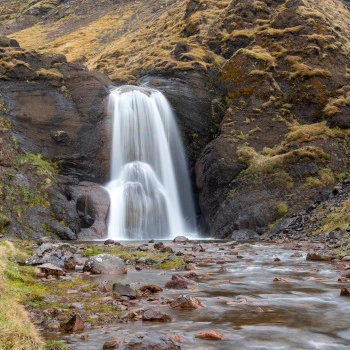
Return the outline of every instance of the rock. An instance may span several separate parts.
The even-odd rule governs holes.
[[[345,269],[345,270],[341,272],[341,277],[348,278],[350,278],[350,269]]]
[[[197,283],[185,277],[178,274],[174,274],[173,276],[172,274],[172,280],[167,282],[165,285],[165,288],[172,289],[187,289],[188,287],[188,285],[194,285]]]
[[[164,248],[164,243],[162,242],[158,242],[153,245],[153,246],[155,249],[159,249]]]
[[[130,340],[129,343],[119,349],[126,350],[181,350],[181,347],[171,338],[154,332],[150,332],[144,336],[135,337]]]
[[[350,297],[350,291],[346,288],[345,287],[341,289],[340,296],[345,296]]]
[[[173,241],[175,243],[183,243],[191,241],[186,237],[184,236],[178,236],[174,238]]]
[[[76,261],[74,256],[69,256],[71,257],[67,257],[64,262],[64,268],[68,270],[74,270],[77,264],[77,261]]]
[[[75,302],[76,303],[72,303],[70,306],[70,308],[75,309],[81,310],[84,309],[83,305],[81,303]]]
[[[192,246],[192,251],[195,252],[205,252],[205,250],[201,244],[196,244]]]
[[[54,276],[65,276],[66,274],[62,269],[50,263],[46,263],[46,264],[39,265],[37,266],[40,270],[41,272],[45,274],[46,278],[51,275]]]
[[[35,266],[35,265],[48,264],[46,263],[52,264],[60,268],[64,268],[65,262],[68,261],[72,261],[76,252],[76,248],[73,246],[66,243],[44,243],[38,247],[32,256],[25,261],[25,264]]]
[[[277,257],[273,260],[276,262],[280,262],[281,261],[280,258]]]
[[[250,240],[259,239],[260,236],[254,231],[252,230],[246,229],[242,229],[240,230],[236,230],[232,232],[231,238],[238,241],[243,240]]]
[[[106,341],[103,346],[103,350],[111,350],[118,349],[119,347],[123,342],[122,340],[114,339],[113,338]]]
[[[313,261],[331,261],[332,259],[332,257],[328,255],[322,254],[324,253],[309,252],[308,254],[307,252],[306,260]]]
[[[144,285],[139,288],[142,291],[150,291],[152,293],[158,293],[163,291],[163,289],[159,286],[151,284],[147,285]]]
[[[107,239],[104,243],[104,245],[111,245],[115,243],[116,242],[112,239]]]
[[[195,270],[197,269],[196,264],[192,263],[187,263],[189,264],[185,264],[185,268],[184,266],[185,270],[189,271],[194,270]]]
[[[170,308],[175,309],[196,309],[205,307],[205,305],[201,303],[199,299],[192,296],[182,295],[181,295],[170,303]]]
[[[137,293],[129,286],[116,283],[114,283],[113,286],[113,292],[118,294],[122,297],[123,296],[125,296],[131,299],[136,299],[137,297]]]
[[[273,282],[280,282],[289,283],[291,282],[287,279],[279,277],[275,277],[273,280]]]
[[[160,309],[156,307],[152,307],[154,308],[149,308],[143,311],[142,318],[143,321],[152,321],[165,322],[169,322],[173,321],[173,318],[169,315],[160,311]]]
[[[219,332],[215,330],[207,330],[196,334],[195,337],[198,338],[209,340],[221,340],[225,339],[224,335]]]
[[[302,254],[300,252],[296,252],[292,254],[291,257],[295,257],[294,258],[298,257],[302,257]]]
[[[100,254],[95,256],[88,259],[85,263],[83,269],[84,272],[90,272],[93,274],[126,274],[127,270],[124,263],[122,259],[113,255],[107,254]]]
[[[345,255],[342,259],[342,261],[346,261],[349,262],[350,261],[350,257],[348,254],[346,257]]]
[[[84,323],[83,319],[79,316],[78,315],[74,315],[69,321],[61,325],[61,327],[64,331],[69,332],[82,332],[84,329]]]

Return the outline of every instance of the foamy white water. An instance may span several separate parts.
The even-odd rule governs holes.
[[[184,153],[181,141],[171,108],[167,100],[159,91],[147,88],[131,86],[122,86],[111,91],[109,99],[109,112],[113,121],[113,133],[111,163],[111,180],[106,187],[110,194],[111,202],[108,230],[108,236],[112,239],[170,239],[176,236],[195,232],[195,216],[190,184]]]

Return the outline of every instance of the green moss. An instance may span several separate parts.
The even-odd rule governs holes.
[[[177,268],[181,267],[184,263],[182,257],[175,257],[169,260],[169,252],[161,252],[158,250],[151,248],[146,251],[138,251],[136,246],[93,246],[94,247],[89,247],[86,251],[82,253],[82,257],[89,257],[105,253],[115,255],[119,257],[125,261],[135,261],[141,258],[150,259],[156,262],[153,267],[163,269],[170,269]]]
[[[47,350],[66,350],[67,348],[65,344],[61,341],[55,340],[51,340],[47,342],[46,342],[44,346],[44,349]]]
[[[288,211],[288,205],[284,204],[286,203],[281,202],[281,203],[276,204],[276,208],[278,212],[279,215],[282,216],[286,215]]]

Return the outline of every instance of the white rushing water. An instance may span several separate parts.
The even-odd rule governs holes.
[[[170,239],[174,237],[195,231],[195,217],[191,191],[184,153],[181,141],[171,108],[167,100],[159,91],[147,88],[131,86],[122,86],[111,91],[109,99],[109,112],[113,121],[113,131],[111,161],[111,180],[107,186],[111,200],[108,229],[108,236],[112,239]]]

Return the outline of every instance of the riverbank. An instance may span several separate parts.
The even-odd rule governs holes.
[[[65,275],[57,276],[57,272],[38,272],[30,287],[37,293],[27,295],[23,301],[33,322],[46,340],[61,340],[73,349],[101,349],[108,337],[122,348],[127,348],[136,336],[144,336],[152,328],[161,336],[170,336],[183,348],[199,348],[197,344],[209,349],[212,343],[207,340],[199,340],[196,335],[211,328],[226,338],[217,341],[213,348],[228,349],[228,342],[232,340],[232,329],[242,337],[238,329],[244,329],[249,325],[258,331],[263,326],[276,328],[276,333],[288,329],[288,333],[307,327],[302,321],[298,327],[295,323],[300,317],[290,308],[294,298],[301,299],[304,309],[313,308],[308,317],[312,319],[319,317],[312,305],[321,303],[320,313],[330,302],[335,310],[333,323],[335,328],[328,337],[341,345],[344,340],[336,334],[341,331],[342,310],[344,299],[340,294],[342,288],[349,288],[350,265],[345,253],[340,250],[346,246],[346,239],[341,242],[330,237],[305,240],[292,240],[285,237],[274,242],[263,241],[250,243],[226,242],[188,242],[183,240],[179,242],[151,243],[139,242],[100,244],[84,243],[74,244],[75,269],[62,269]],[[114,275],[94,275],[82,269],[86,260],[99,253],[120,255],[125,262],[128,274]],[[34,243],[21,241],[14,244],[21,251],[35,252],[38,248]],[[244,336],[247,350],[256,335]],[[185,304],[185,309],[174,307],[174,303]],[[190,300],[176,300],[183,295],[189,296]],[[279,345],[281,341],[278,335],[274,341]],[[158,338],[151,338],[153,342],[162,341]],[[118,289],[118,285],[126,286],[123,290]]]

